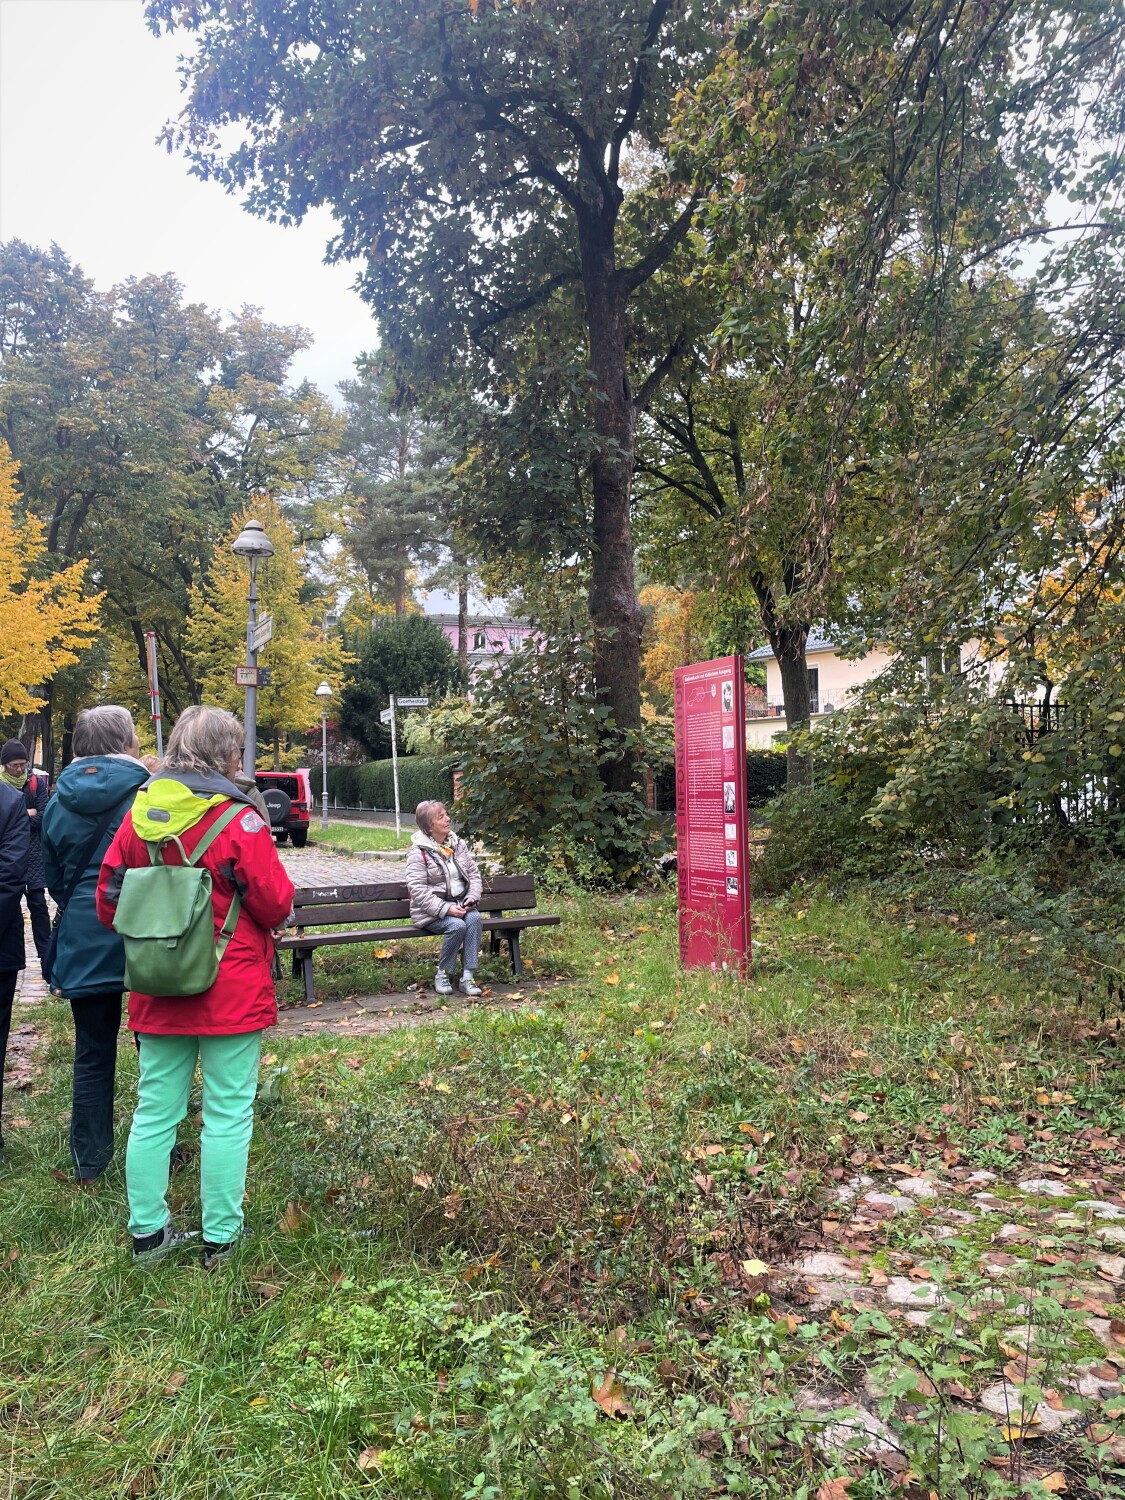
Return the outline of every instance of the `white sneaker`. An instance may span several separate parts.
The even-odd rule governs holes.
[[[474,975],[472,971],[466,971],[461,974],[458,987],[461,993],[470,996],[479,996],[483,993],[481,989],[475,982]]]
[[[440,967],[435,973],[434,986],[435,992],[442,995],[448,995],[453,993],[453,987],[449,977]]]

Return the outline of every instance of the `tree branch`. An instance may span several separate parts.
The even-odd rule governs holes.
[[[612,136],[607,174],[613,183],[618,181],[621,148],[634,127],[644,100],[651,68],[653,50],[671,6],[671,0],[657,0],[650,13],[644,39],[635,63],[631,85],[622,117]]]
[[[686,235],[693,219],[700,200],[698,194],[693,194],[678,217],[646,255],[629,267],[623,267],[616,274],[627,295],[641,285],[659,270]]]

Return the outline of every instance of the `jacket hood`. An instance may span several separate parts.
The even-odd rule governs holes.
[[[132,809],[132,826],[138,837],[147,842],[156,843],[164,839],[180,836],[201,820],[210,809],[226,801],[233,801],[253,807],[253,802],[228,780],[217,773],[178,772],[159,772],[140,789]]]
[[[117,806],[148,779],[149,771],[140,761],[124,755],[87,756],[73,761],[61,772],[56,785],[56,795],[61,805],[70,812],[86,817],[97,817]]]

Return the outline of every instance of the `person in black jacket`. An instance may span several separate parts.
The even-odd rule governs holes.
[[[13,788],[0,782],[0,1154],[4,1146],[2,1131],[3,1071],[18,975],[25,963],[23,918],[21,900],[26,885],[30,843],[29,820],[22,795]]]
[[[50,937],[50,920],[45,894],[45,884],[40,835],[42,817],[48,801],[47,778],[41,773],[29,771],[28,750],[20,740],[8,740],[0,751],[0,781],[14,788],[23,796],[29,824],[31,839],[25,895],[32,926],[33,938],[41,970]]]

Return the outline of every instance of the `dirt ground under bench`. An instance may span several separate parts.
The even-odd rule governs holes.
[[[526,980],[520,984],[491,984],[478,1000],[456,995],[442,997],[429,990],[368,996],[355,996],[342,1001],[328,1001],[280,1009],[277,1030],[282,1035],[313,1035],[327,1032],[354,1035],[377,1033],[451,1020],[460,1015],[479,1010],[513,1010],[529,1003],[535,1003],[566,987],[566,981]]]

